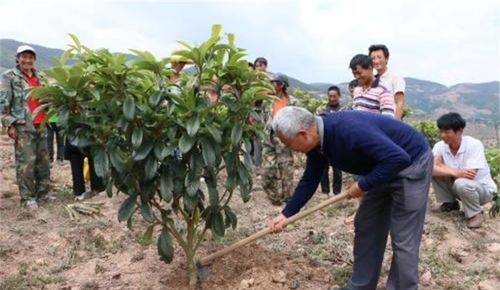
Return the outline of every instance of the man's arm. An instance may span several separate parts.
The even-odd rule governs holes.
[[[401,120],[403,116],[404,110],[404,93],[402,92],[398,92],[394,95],[395,107],[395,118]]]
[[[312,196],[316,190],[321,179],[322,174],[325,167],[326,157],[318,151],[314,149],[314,151],[307,155],[306,167],[302,177],[295,189],[293,194],[288,201],[286,206],[283,210],[282,213],[285,217],[289,217],[299,212],[301,208],[305,205]]]
[[[477,169],[465,168],[453,168],[445,165],[443,161],[442,156],[436,155],[434,157],[433,176],[438,177],[448,177],[459,178],[474,179],[477,173]]]
[[[286,206],[281,213],[272,220],[270,226],[271,231],[276,233],[283,230],[283,223],[290,217],[296,214],[310,199],[316,190],[320,181],[325,165],[325,156],[316,150],[307,155],[306,167],[304,171],[303,175],[292,196],[288,201]]]
[[[394,102],[394,98],[392,94],[388,90],[384,88],[384,89],[379,96],[380,112],[380,113],[384,115],[388,115],[392,117],[394,117],[394,107],[395,109]]]
[[[11,80],[5,72],[0,79],[0,118],[3,126],[7,128],[7,133],[10,138],[15,139],[17,138],[17,134],[16,129],[14,125],[16,121],[15,117],[11,115],[11,105],[13,101],[13,90],[11,84]]]

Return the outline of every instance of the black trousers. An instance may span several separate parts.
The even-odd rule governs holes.
[[[56,138],[57,152],[57,157],[56,155],[57,160],[62,161],[64,158],[64,141],[63,136],[61,130],[57,125],[57,123],[53,122],[47,124],[47,140],[49,159],[50,162],[54,161],[54,134]]]
[[[333,181],[332,179],[333,187],[333,193],[338,195],[341,191],[342,187],[342,171],[333,167],[332,166],[333,174]],[[321,180],[321,188],[322,192],[326,193],[330,192],[330,186],[328,172],[329,174],[329,167],[331,166],[326,166],[323,172],[323,174]]]
[[[90,148],[83,148],[82,150],[77,147],[72,145],[68,142],[66,142],[66,146],[65,155],[66,159],[70,161],[72,175],[73,185],[73,195],[80,195],[85,192],[84,172],[83,171],[84,162],[84,158],[87,157],[89,162],[90,178],[90,183],[92,191],[100,192],[105,190],[105,186],[102,179],[95,172],[93,159],[90,153]]]

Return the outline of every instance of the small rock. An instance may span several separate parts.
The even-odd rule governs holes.
[[[479,282],[478,286],[478,290],[492,290],[496,289],[496,288],[492,286],[489,282],[485,281],[480,281],[482,282]]]
[[[96,263],[94,271],[96,275],[97,274],[98,274],[106,272],[106,268],[100,264],[98,263]]]
[[[434,242],[433,239],[427,238],[425,238],[423,243],[424,245],[424,247],[429,248],[433,245]]]
[[[273,275],[272,280],[273,282],[278,283],[285,283],[286,281],[286,273],[284,271],[280,270],[278,272]]]
[[[36,259],[35,262],[36,264],[42,266],[46,264],[44,259],[40,258],[38,259]]]
[[[432,276],[430,272],[428,271],[426,271],[420,278],[420,282],[422,286],[428,287],[431,286],[431,282]]]
[[[486,247],[488,251],[493,253],[496,252],[500,252],[500,243],[489,243],[491,244],[487,244]]]
[[[254,278],[249,278],[251,279],[244,279],[240,282],[240,286],[239,289],[246,289],[251,288],[254,284]]]
[[[300,285],[300,284],[298,280],[294,280],[292,281],[291,281],[289,285],[288,284],[289,289],[299,289]]]
[[[139,252],[132,256],[131,261],[132,263],[140,261],[144,259],[145,257],[145,256],[144,252]]]

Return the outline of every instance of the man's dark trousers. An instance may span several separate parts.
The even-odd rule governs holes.
[[[394,290],[418,289],[418,271],[419,249],[422,235],[429,188],[432,174],[433,160],[430,149],[411,165],[385,184],[371,190],[364,196],[355,218],[354,262],[353,273],[347,285],[348,289],[356,290],[360,289],[367,290],[376,289],[383,259],[388,234],[390,231],[393,253],[391,267],[387,283],[387,289]]]

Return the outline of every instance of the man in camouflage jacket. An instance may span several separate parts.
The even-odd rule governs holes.
[[[286,202],[293,192],[294,187],[294,160],[292,151],[284,146],[268,127],[266,126],[269,130],[268,134],[269,138],[264,141],[263,146],[263,173],[262,177],[263,183],[263,188],[271,202],[276,205],[280,205],[282,202]],[[264,113],[266,124],[270,124],[274,115],[280,110],[286,106],[299,106],[298,100],[286,92],[289,85],[288,78],[285,74],[277,73],[271,76],[271,81],[276,92],[277,99],[272,102],[270,108],[266,109]]]
[[[7,135],[15,141],[16,176],[21,198],[22,205],[32,209],[37,208],[39,199],[54,199],[48,195],[50,181],[50,167],[48,157],[46,134],[46,127],[41,125],[46,113],[39,108],[40,101],[30,97],[30,89],[40,85],[42,78],[34,68],[34,64],[36,60],[36,52],[31,46],[23,45],[17,49],[16,61],[17,66],[3,73],[0,79],[0,117],[3,126],[7,128]]]

